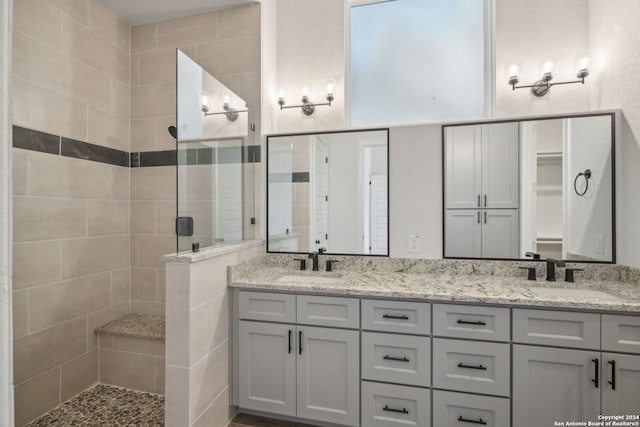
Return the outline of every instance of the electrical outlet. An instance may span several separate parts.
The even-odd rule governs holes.
[[[420,239],[418,235],[410,235],[409,238],[409,252],[413,252],[413,253],[421,251],[420,250]]]
[[[595,252],[599,254],[604,254],[604,235],[596,235],[595,238]]]

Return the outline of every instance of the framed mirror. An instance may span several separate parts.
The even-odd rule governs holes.
[[[575,261],[615,263],[615,170],[614,165],[615,113],[607,113],[498,122],[461,124],[443,127],[444,203],[444,226],[443,253],[445,258],[519,259],[527,257],[553,258]]]
[[[282,135],[267,136],[267,252],[307,253],[319,251],[334,254],[388,256],[389,240],[389,167],[389,129]]]

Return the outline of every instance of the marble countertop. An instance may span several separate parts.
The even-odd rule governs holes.
[[[288,266],[256,262],[232,267],[230,277],[230,287],[263,290],[342,295],[366,297],[383,297],[401,299],[421,299],[433,301],[457,302],[540,307],[640,313],[640,286],[636,281],[614,280],[605,280],[597,278],[577,279],[575,284],[562,281],[548,282],[542,278],[534,282],[521,277],[474,274],[464,274],[447,270],[440,272],[403,272],[367,270],[346,270],[329,273],[323,272],[300,271]],[[564,295],[546,294],[547,290],[537,291],[531,288],[561,288]],[[335,278],[335,283],[321,283],[317,277]],[[309,276],[311,281],[305,283],[299,276]],[[282,276],[298,276],[290,280],[282,280]],[[605,292],[610,296],[594,293],[593,291]]]

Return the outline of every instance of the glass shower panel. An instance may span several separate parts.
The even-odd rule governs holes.
[[[193,244],[198,243],[200,248],[237,242],[253,238],[255,164],[259,159],[259,152],[254,141],[254,132],[250,129],[253,113],[245,101],[178,49],[177,56],[177,214],[176,228],[178,251],[192,250]]]

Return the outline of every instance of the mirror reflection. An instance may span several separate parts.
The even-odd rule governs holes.
[[[267,138],[268,212],[268,252],[325,252],[335,254],[388,255],[388,130],[378,130],[338,132],[313,134],[271,136]]]
[[[613,169],[614,114],[542,119],[513,122],[447,126],[443,127],[445,176],[444,182],[445,206],[445,228],[444,257],[511,259],[530,257],[551,258],[579,261],[615,262],[614,244]]]

